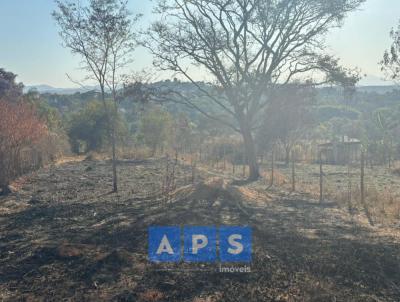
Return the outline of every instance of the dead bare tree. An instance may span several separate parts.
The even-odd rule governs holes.
[[[60,29],[59,33],[64,43],[65,47],[70,49],[73,54],[79,54],[82,58],[82,67],[87,73],[87,79],[95,80],[99,85],[101,93],[101,98],[108,116],[109,135],[112,146],[113,193],[118,191],[115,126],[118,110],[118,88],[121,83],[121,72],[131,61],[131,54],[135,46],[135,36],[132,27],[139,15],[132,17],[127,7],[127,1],[109,0],[90,0],[87,6],[81,6],[79,1],[65,1],[57,0],[57,10],[52,13]],[[107,95],[111,95],[111,105],[107,105]]]
[[[207,116],[238,131],[242,135],[245,146],[246,156],[250,170],[249,179],[253,180],[259,178],[259,172],[253,136],[253,132],[257,125],[259,115],[268,103],[269,93],[275,85],[288,83],[297,77],[317,71],[327,74],[326,78],[318,77],[317,82],[329,82],[335,80],[348,80],[349,70],[339,67],[338,60],[323,53],[324,49],[323,37],[330,28],[339,26],[346,14],[356,9],[364,0],[178,0],[160,0],[156,8],[156,13],[160,15],[160,20],[154,23],[148,31],[143,45],[147,47],[155,57],[154,65],[163,70],[170,70],[181,75],[197,87],[199,100],[212,102],[214,106],[195,101],[192,95],[179,93],[182,102],[198,110]],[[212,78],[213,85],[205,86],[195,80],[196,76],[206,71]],[[196,69],[191,68],[187,63],[192,63]],[[218,111],[225,114],[214,114]]]

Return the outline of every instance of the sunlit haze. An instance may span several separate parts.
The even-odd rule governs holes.
[[[52,0],[1,0],[0,7],[0,35],[2,39],[0,50],[1,66],[18,74],[18,79],[28,85],[45,84],[57,87],[74,87],[73,83],[67,78],[66,72],[78,80],[84,77],[79,68],[79,58],[72,55],[69,51],[61,46],[61,40],[57,32],[57,28],[50,14],[56,6]],[[367,0],[360,10],[352,13],[346,18],[343,27],[330,33],[327,39],[331,52],[341,58],[341,63],[347,67],[358,67],[367,77],[361,81],[361,85],[379,85],[390,84],[381,80],[383,76],[378,65],[383,53],[390,45],[389,30],[397,24],[400,8],[400,2],[396,0]],[[146,1],[130,0],[130,8],[132,12],[144,14],[138,28],[147,28],[151,18],[153,1]],[[136,71],[151,66],[153,57],[144,49],[138,48],[135,53],[135,62],[130,66],[131,70]]]

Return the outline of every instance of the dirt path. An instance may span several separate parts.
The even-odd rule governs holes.
[[[111,182],[107,162],[72,162],[42,170],[23,181],[17,194],[0,199],[0,300],[59,301],[66,298],[75,301],[259,301],[400,301],[400,245],[397,232],[371,228],[355,220],[333,204],[320,205],[301,196],[265,191],[262,187],[234,186],[217,178],[200,182],[196,185],[184,184],[189,172],[182,166],[177,171],[178,189],[169,204],[154,197],[150,192],[156,192],[162,180],[163,161],[159,160],[123,163],[120,170],[121,190],[118,195],[108,194]],[[250,225],[253,230],[253,260],[250,273],[220,273],[218,264],[154,264],[147,261],[147,228],[152,225]]]

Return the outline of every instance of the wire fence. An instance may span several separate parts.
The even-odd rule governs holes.
[[[337,156],[339,162],[333,162],[327,154],[317,145],[310,145],[306,148],[294,148],[287,162],[288,155],[277,149],[259,157],[261,178],[259,183],[267,188],[273,187],[305,194],[309,197],[322,203],[332,201],[347,209],[352,214],[360,213],[368,218],[370,224],[393,222],[400,222],[400,174],[396,175],[396,165],[389,166],[372,164],[372,160],[359,149],[342,150]],[[243,151],[243,146],[239,146],[230,149],[223,145],[219,149],[212,145],[204,147],[200,152],[174,154],[170,156],[170,161],[176,165],[178,162],[186,165],[188,169],[185,183],[195,183],[195,173],[202,166],[206,166],[208,174],[216,171],[216,175],[223,175],[227,177],[244,180],[248,177],[249,171]],[[174,188],[174,171],[173,164],[166,168],[166,174],[163,186],[163,192],[171,192]]]
[[[315,163],[297,162],[292,160],[290,164],[286,164],[282,162],[276,162],[273,169],[270,165],[262,165],[262,171],[267,183],[290,190],[307,194],[321,202],[334,201],[346,208],[351,214],[362,213],[368,218],[370,224],[379,223],[392,222],[400,220],[400,177],[394,174],[395,169],[390,169],[384,166],[368,166],[365,156],[363,153],[358,160],[350,162],[346,164],[328,164],[321,161]]]

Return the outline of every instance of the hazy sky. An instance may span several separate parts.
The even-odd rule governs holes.
[[[0,66],[19,75],[18,80],[23,82],[27,85],[38,84],[46,84],[56,87],[70,87],[74,86],[66,76],[66,72],[77,79],[82,78],[79,68],[79,59],[61,46],[61,41],[51,14],[55,6],[53,0],[0,0]],[[342,64],[349,67],[358,67],[369,76],[362,84],[381,84],[382,75],[377,64],[383,53],[390,45],[389,31],[392,27],[397,26],[400,16],[400,0],[367,0],[360,10],[349,15],[342,28],[329,34],[327,41],[331,52],[341,58]],[[148,22],[153,2],[149,0],[130,0],[130,9],[134,12],[145,14],[140,26],[145,27]],[[151,65],[152,57],[143,49],[138,49],[135,54],[136,61],[131,66],[131,70],[139,70]]]

